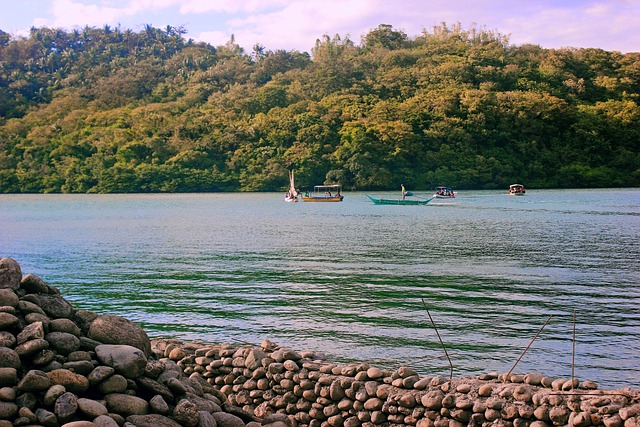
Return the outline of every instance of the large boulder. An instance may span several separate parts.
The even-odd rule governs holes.
[[[19,265],[16,261],[11,258],[0,258],[0,289],[10,289],[15,290],[19,288],[22,277],[22,273],[21,269]]]
[[[116,345],[107,344],[100,345],[95,348],[96,355],[99,361],[104,365],[114,368],[117,373],[129,379],[134,379],[140,376],[144,373],[147,362],[147,358],[143,352],[138,348],[128,345]]]
[[[110,314],[106,314],[97,317],[92,323],[87,334],[87,337],[105,344],[116,344],[129,345],[137,348],[143,351],[147,358],[152,355],[150,340],[147,334],[140,326],[129,320],[119,316]]]

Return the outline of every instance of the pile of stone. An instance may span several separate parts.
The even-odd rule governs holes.
[[[434,427],[488,426],[492,425],[521,427],[572,426],[640,427],[640,392],[629,389],[613,391],[598,390],[594,382],[586,381],[555,379],[538,374],[517,375],[490,373],[474,378],[450,379],[439,376],[422,378],[415,370],[405,366],[393,371],[381,369],[366,363],[344,364],[332,363],[309,351],[299,353],[286,348],[280,348],[268,340],[263,341],[260,346],[223,344],[180,343],[174,340],[152,340],[152,347],[159,356],[171,359],[191,378],[201,377],[224,393],[228,402],[261,419],[276,415],[286,415],[288,424],[317,427],[401,426]]]
[[[329,362],[320,353],[282,348],[267,340],[258,345],[185,343],[176,340],[150,339],[138,325],[118,316],[74,309],[55,289],[36,276],[29,274],[23,276],[19,265],[11,258],[0,259],[0,427],[38,425],[49,427],[132,427],[260,427],[350,427],[399,426],[436,427],[489,426],[522,427],[571,426],[640,427],[640,392],[636,390],[598,390],[594,382],[551,378],[538,374],[488,374],[473,378],[450,379],[439,376],[423,377],[407,365],[391,371],[365,363],[341,364]]]
[[[1,258],[0,263],[0,427],[40,425],[47,427],[82,427],[89,426],[112,427],[131,425],[143,427],[242,427],[246,425],[259,425],[251,415],[229,405],[225,396],[204,380],[188,378],[171,359],[158,360],[151,349],[151,343],[145,331],[129,320],[110,314],[101,315],[85,310],[76,310],[52,287],[35,275],[28,274],[23,277],[19,264],[11,258]]]

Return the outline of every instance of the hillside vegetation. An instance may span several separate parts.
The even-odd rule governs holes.
[[[398,189],[401,182],[410,189],[427,189],[439,184],[470,189],[506,188],[513,181],[537,188],[640,186],[640,53],[611,52],[598,49],[544,49],[535,45],[511,45],[507,37],[493,31],[442,24],[413,37],[384,24],[362,36],[359,44],[346,37],[324,35],[310,52],[270,50],[259,44],[247,53],[231,39],[224,47],[185,40],[183,28],[147,26],[139,32],[107,27],[70,31],[34,27],[28,37],[15,38],[0,30],[0,192],[161,192],[281,190],[288,185],[288,169],[295,169],[299,187],[338,182],[352,190]]]

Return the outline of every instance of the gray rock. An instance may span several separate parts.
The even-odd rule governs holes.
[[[18,345],[25,343],[27,341],[35,339],[44,339],[45,335],[44,327],[42,321],[36,321],[25,326],[21,332],[16,336]]]
[[[4,288],[0,288],[0,306],[17,307],[19,300],[18,296],[10,289]]]
[[[18,413],[18,405],[12,402],[4,402],[0,401],[0,420],[6,420],[15,418]]]
[[[17,369],[9,367],[4,368],[0,368],[0,387],[9,386],[13,386],[18,383]]]
[[[58,318],[51,321],[49,325],[49,332],[64,332],[72,334],[78,337],[82,334],[81,329],[71,320],[67,318]]]
[[[196,406],[196,411],[218,412],[222,410],[219,405],[212,401],[191,393],[186,393],[184,398],[192,403]]]
[[[67,391],[62,385],[52,385],[47,391],[44,396],[43,401],[45,405],[50,406],[54,405],[55,401]]]
[[[188,427],[194,427],[197,425],[199,418],[198,414],[198,410],[195,404],[186,399],[183,399],[178,403],[174,409],[173,414],[173,418],[179,423],[183,426]]]
[[[78,409],[77,397],[71,392],[67,392],[62,395],[56,399],[54,406],[54,411],[53,411],[61,422],[67,422],[71,420],[77,411]]]
[[[40,293],[47,294],[49,291],[49,287],[44,280],[37,276],[33,274],[27,274],[22,278],[21,283],[21,287],[28,293]]]
[[[72,319],[74,315],[74,310],[70,303],[63,298],[62,296],[54,294],[43,295],[39,293],[38,298],[40,302],[40,306],[45,313],[52,319],[65,318]]]
[[[213,417],[216,421],[217,427],[244,427],[245,423],[241,418],[234,415],[223,412],[217,412],[212,414]]]
[[[73,361],[64,363],[62,366],[64,368],[85,376],[92,372],[95,367],[94,362],[85,360],[81,360],[79,361]]]
[[[21,269],[19,265],[16,261],[11,258],[2,258],[0,261],[0,289],[9,289],[14,290],[20,288],[20,282],[22,278],[22,273]]]
[[[109,314],[105,314],[97,317],[91,324],[87,334],[89,338],[99,341],[105,344],[116,344],[129,345],[137,348],[143,351],[148,358],[152,353],[149,338],[144,330],[138,325],[126,319],[119,316]]]
[[[12,314],[5,312],[0,312],[0,329],[2,330],[6,330],[16,325],[20,322],[20,319]]]
[[[119,427],[118,423],[111,417],[107,415],[103,415],[96,417],[93,421],[93,423],[98,427]]]
[[[19,301],[17,308],[24,314],[32,313],[36,313],[42,315],[47,315],[44,311],[38,304],[31,301],[26,298],[34,295],[28,295]]]
[[[99,384],[97,388],[101,393],[105,395],[113,393],[123,393],[127,390],[128,384],[127,379],[123,376],[118,374],[114,374]]]
[[[101,403],[97,401],[91,399],[83,398],[78,398],[77,401],[78,407],[80,411],[92,419],[102,415],[106,415],[108,412],[107,408]]]
[[[122,375],[126,378],[134,379],[143,374],[147,363],[147,358],[142,350],[136,347],[128,345],[114,345],[107,344],[97,346],[95,350],[98,360],[103,364],[114,368],[116,372]]]
[[[160,395],[167,402],[173,403],[175,401],[175,397],[169,388],[165,385],[159,382],[145,376],[141,376],[135,380],[139,387],[150,392],[153,394]]]
[[[89,387],[89,382],[87,378],[82,375],[77,374],[66,369],[55,369],[47,373],[53,384],[63,385],[67,391],[80,394],[86,392]]]
[[[21,368],[22,364],[19,356],[13,349],[5,347],[0,347],[0,368],[12,368],[17,369]]]
[[[64,332],[51,332],[46,334],[45,338],[49,343],[51,348],[55,349],[59,354],[66,355],[71,353],[80,349],[80,341],[78,337],[70,333]]]
[[[215,419],[212,415],[211,413],[204,411],[199,411],[198,414],[198,427],[217,427],[217,423]]]
[[[64,424],[60,427],[95,427],[94,423],[90,421],[81,420],[79,421],[72,421]]]
[[[115,373],[115,369],[111,367],[107,366],[98,366],[87,375],[87,380],[88,379],[91,385],[96,385],[103,381]]]
[[[169,414],[170,409],[167,403],[161,395],[157,395],[152,398],[148,401],[151,407],[151,410],[155,413],[165,415]]]
[[[179,423],[169,418],[162,415],[156,414],[151,414],[149,415],[133,415],[126,418],[127,422],[132,424],[137,427],[182,427]]]
[[[0,331],[0,347],[14,347],[16,343],[16,337],[11,333],[7,331]]]
[[[17,386],[18,390],[25,392],[35,392],[47,390],[51,387],[51,381],[45,372],[37,370],[29,370],[26,374],[20,381]]]
[[[44,339],[34,339],[26,342],[15,347],[15,351],[19,354],[21,358],[29,357],[49,347],[49,342]]]
[[[46,427],[58,427],[59,425],[56,415],[54,413],[43,408],[38,408],[35,410],[35,414],[39,423]]]
[[[105,396],[105,402],[108,410],[124,416],[135,415],[146,415],[149,411],[149,405],[147,401],[139,397],[126,394],[114,393]]]

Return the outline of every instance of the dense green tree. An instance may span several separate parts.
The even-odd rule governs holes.
[[[599,49],[545,49],[535,45],[512,46],[506,36],[482,27],[441,24],[414,37],[383,23],[362,36],[360,45],[342,35],[320,36],[310,52],[269,50],[258,42],[249,54],[232,38],[220,47],[184,39],[185,28],[144,26],[139,32],[108,26],[67,31],[53,28],[33,28],[26,37],[14,37],[0,29],[0,192],[116,192],[269,191],[287,188],[289,169],[295,169],[298,185],[308,188],[318,183],[339,182],[349,189],[396,189],[401,182],[415,189],[447,184],[459,188],[503,188],[516,180],[530,187],[640,186],[640,53],[609,52]]]

